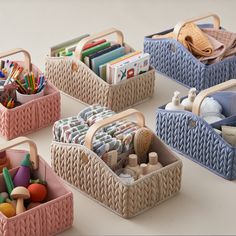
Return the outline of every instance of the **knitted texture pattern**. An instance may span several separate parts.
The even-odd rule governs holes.
[[[174,162],[166,166],[160,171],[156,171],[142,179],[139,180],[129,185],[123,183],[117,175],[93,152],[82,145],[61,143],[53,141],[51,148],[52,167],[57,174],[69,183],[102,205],[121,216],[125,218],[130,218],[148,209],[173,196],[180,190],[182,162],[178,159]],[[84,157],[88,157],[88,161],[84,162]]]
[[[0,132],[2,136],[9,140],[19,136],[28,134],[53,123],[60,118],[60,94],[58,90],[52,85],[49,82],[46,86],[46,95],[40,98],[36,99],[12,109],[8,109],[0,105],[0,121],[1,119],[0,128]]]
[[[236,179],[235,149],[230,146],[222,137],[218,135],[210,125],[201,118],[189,112],[185,111],[167,111],[161,108],[157,110],[157,117],[156,130],[157,134],[164,142],[191,159],[196,162],[207,168],[218,175],[224,178],[229,180]]]
[[[48,200],[36,207],[26,211],[20,214],[10,218],[5,217],[1,212],[0,215],[0,236],[45,236],[54,235],[66,230],[72,226],[73,220],[73,196],[71,192],[65,188],[61,180],[55,174],[46,162],[40,157],[39,165],[39,169],[34,173],[38,172],[34,177],[41,178],[46,178],[48,185]],[[18,156],[23,158],[25,152],[21,150],[11,150],[7,152],[10,159],[14,169],[9,170],[15,172],[17,167],[12,159]],[[55,194],[55,189],[59,191]],[[5,180],[1,180],[1,182]]]
[[[177,41],[173,39],[153,39],[149,37],[145,37],[144,42],[144,52],[149,53],[150,55],[150,63],[156,70],[188,87],[195,87],[199,91],[203,90],[207,88],[223,82],[227,80],[232,79],[236,77],[236,56],[224,60],[220,62],[209,65],[205,65],[193,56],[182,44]],[[162,33],[170,32],[170,30]]]
[[[73,58],[51,57],[47,57],[46,61],[45,70],[46,77],[59,89],[69,95],[87,104],[100,104],[109,108],[114,111],[120,111],[139,103],[140,103],[153,96],[155,79],[155,70],[151,68],[148,72],[139,75],[114,85],[108,84],[99,77],[89,68],[79,60],[71,59]]]

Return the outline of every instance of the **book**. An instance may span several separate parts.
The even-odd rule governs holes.
[[[106,70],[106,80],[108,83],[112,83],[113,77],[112,79],[112,75],[115,73],[111,70],[114,70],[114,67],[111,67],[115,64],[125,60],[136,55],[142,54],[141,53],[141,51],[134,51],[136,52],[132,52],[127,54],[122,57],[116,59],[112,61],[107,63]]]
[[[108,62],[124,55],[125,55],[125,49],[122,45],[122,47],[117,48],[111,51],[101,55],[92,59],[91,60],[91,67],[94,72],[98,75],[99,71],[99,66]]]
[[[115,84],[119,83],[119,82],[133,77],[145,72],[149,70],[149,63],[150,55],[147,53],[143,53],[129,58],[125,60],[120,62],[113,65],[114,69],[114,72],[113,79],[112,83]]]
[[[101,39],[101,40],[94,41],[86,44],[83,48],[83,51],[95,46],[96,46],[105,42],[107,41],[105,39]]]
[[[84,38],[88,37],[89,35],[90,34],[85,34],[81,36],[75,38],[62,43],[56,45],[50,48],[50,55],[53,56],[57,56],[57,55],[59,52],[64,50],[72,45],[74,46],[75,44],[77,45],[79,41],[80,41]]]
[[[95,53],[89,55],[84,58],[84,62],[87,66],[91,68],[91,61],[92,59],[97,57],[101,55],[111,51],[120,47],[120,45],[118,44],[114,44],[116,45],[113,45],[107,48],[101,50]]]
[[[85,57],[89,55],[97,52],[106,48],[110,47],[111,45],[111,43],[109,42],[104,42],[104,43],[96,45],[97,46],[94,46],[82,51],[82,56],[81,60],[83,61]]]
[[[114,60],[110,61],[109,62],[99,66],[99,75],[103,80],[108,82],[110,78],[109,79],[110,72],[109,70],[111,65],[112,65],[128,58],[141,53],[141,51],[134,51],[136,52],[129,53],[125,55]]]

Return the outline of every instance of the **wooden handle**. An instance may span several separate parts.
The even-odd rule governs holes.
[[[4,151],[11,148],[19,145],[24,143],[28,143],[30,148],[30,158],[32,162],[34,171],[35,170],[38,169],[39,162],[39,158],[37,152],[37,147],[35,143],[32,140],[25,137],[19,137],[12,140],[6,142],[2,144],[0,144],[0,151]]]
[[[174,35],[176,38],[177,40],[181,29],[188,23],[196,22],[197,21],[211,17],[213,17],[214,22],[213,24],[215,29],[219,29],[220,27],[220,19],[218,15],[211,13],[210,14],[198,17],[184,21],[178,23],[175,27],[173,31]]]
[[[214,86],[204,90],[199,93],[196,97],[193,104],[192,112],[197,115],[200,115],[200,108],[201,104],[205,97],[218,91],[220,91],[236,86],[236,79],[232,79],[225,82]]]
[[[25,60],[24,58],[25,64],[25,69],[29,72],[31,72],[31,57],[28,51],[25,50],[21,48],[15,48],[17,49],[13,49],[5,52],[0,53],[0,58],[2,58],[16,54],[21,52],[24,54]]]
[[[124,41],[124,37],[122,32],[114,28],[110,28],[110,29],[104,31],[100,33],[89,36],[81,40],[78,44],[75,50],[75,54],[78,59],[81,59],[82,55],[82,51],[84,47],[86,44],[91,42],[95,40],[112,34],[116,34],[117,38],[117,43],[121,45],[123,45]]]
[[[140,127],[144,127],[145,125],[145,119],[143,114],[137,110],[133,109],[128,109],[128,110],[121,112],[105,119],[97,122],[90,127],[85,137],[85,142],[84,144],[87,148],[92,149],[92,144],[93,138],[97,131],[103,127],[109,124],[127,117],[132,115],[136,115],[137,119],[137,123]]]

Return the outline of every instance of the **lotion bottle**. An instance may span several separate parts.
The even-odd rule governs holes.
[[[168,103],[165,108],[167,110],[174,110],[172,111],[179,110],[184,110],[184,106],[181,104],[180,103],[180,96],[179,96],[180,94],[177,90],[176,92],[175,90],[174,95],[172,98],[172,102]]]
[[[129,155],[128,164],[125,168],[125,169],[129,169],[135,171],[137,174],[138,176],[141,172],[140,167],[138,164],[138,158],[136,154],[131,154]]]
[[[156,152],[150,152],[149,155],[148,171],[148,173],[149,173],[153,171],[157,170],[163,167],[162,165],[158,160],[158,156]]]
[[[184,107],[185,110],[192,112],[192,109],[193,103],[196,97],[196,88],[192,88],[189,90],[188,97],[184,99],[181,103]]]
[[[139,178],[141,178],[148,174],[148,165],[146,163],[142,163],[141,165],[140,163],[140,168],[141,172],[139,176]]]

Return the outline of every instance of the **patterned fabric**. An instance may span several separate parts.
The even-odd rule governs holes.
[[[76,116],[71,117],[60,120],[56,122],[53,127],[53,138],[55,141],[67,143],[74,143],[83,145],[85,140],[85,136],[90,126],[102,119],[107,118],[115,114],[116,113],[105,107],[98,105],[93,105],[88,107],[83,110]],[[134,135],[138,127],[135,123],[126,120],[116,122],[105,127],[95,134],[93,142],[93,150],[97,155],[101,157],[107,152],[113,150],[117,150],[119,154],[122,153],[129,153],[134,147],[133,143]]]

